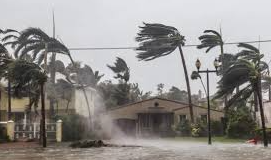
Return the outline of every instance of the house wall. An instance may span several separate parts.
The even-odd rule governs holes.
[[[29,103],[29,99],[28,97],[25,97],[21,98],[12,98],[11,101],[11,112],[14,113],[24,113],[26,108]],[[0,107],[0,121],[7,121],[8,117],[8,113],[7,115],[8,109],[8,96],[6,92],[4,91],[1,92]],[[58,108],[56,104],[55,107],[55,112],[56,112],[60,115],[67,114],[66,109],[67,111],[67,105],[68,101],[63,99],[58,99]],[[72,96],[68,109],[68,113],[71,114],[75,113],[75,100],[74,96]],[[48,117],[49,111],[50,101],[46,98],[45,102],[45,106],[46,114]],[[39,102],[37,111],[40,112],[41,106],[41,102],[40,104]],[[13,121],[15,119],[13,113],[12,117]]]
[[[153,100],[145,101],[138,103],[133,104],[121,107],[122,108],[113,109],[109,111],[108,112],[112,119],[126,118],[129,119],[137,119],[137,114],[140,113],[160,113],[173,112],[174,109],[182,107],[185,107],[185,105],[179,104],[177,104],[173,102],[160,100],[161,99],[155,99]],[[154,109],[154,105],[156,101],[157,103],[158,101],[159,105],[158,107],[162,109]],[[164,108],[161,108],[162,107]]]
[[[265,120],[265,124],[267,128],[271,128],[271,101],[268,101],[263,103],[264,105],[264,110]],[[259,125],[261,126],[261,123],[260,112],[257,112],[257,117],[258,121],[257,119]]]
[[[117,119],[124,118],[137,120],[137,114],[140,113],[161,113],[174,112],[174,123],[177,124],[179,123],[179,115],[186,115],[187,119],[190,120],[190,113],[189,109],[187,105],[169,101],[165,100],[155,99],[147,101],[144,101],[140,103],[133,104],[121,107],[122,108],[113,109],[109,111],[108,110],[108,115],[110,115],[112,119]],[[206,108],[196,107],[194,105],[194,114],[195,118],[199,117],[202,115],[207,115],[207,110]],[[211,110],[211,119],[214,120],[220,121],[223,116],[224,116],[224,113],[219,111]],[[154,108],[154,104],[155,102],[159,102],[159,107],[163,107],[163,109],[151,109],[148,107],[150,107]],[[175,110],[178,108],[183,108],[181,109]]]
[[[182,115],[186,115],[186,116],[189,121],[191,120],[190,115],[190,111],[188,107],[186,108],[185,108],[178,110],[174,112],[174,120],[175,124],[177,124],[181,121],[180,120],[179,116]],[[201,117],[201,115],[207,115],[207,109],[205,108],[198,107],[194,107],[194,118],[196,119]],[[224,118],[224,113],[222,112],[217,111],[213,110],[210,111],[211,117],[210,115],[211,119],[211,120],[220,121],[223,116]]]

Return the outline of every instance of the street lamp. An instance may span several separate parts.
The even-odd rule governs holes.
[[[198,59],[196,60],[195,65],[197,69],[198,74],[202,73],[206,73],[207,81],[207,101],[208,109],[207,107],[208,112],[207,113],[208,129],[208,143],[209,145],[212,144],[211,137],[211,131],[210,114],[210,107],[209,90],[209,73],[216,73],[217,75],[218,71],[218,68],[220,65],[219,61],[216,59],[218,58],[216,58],[213,63],[213,64],[215,68],[215,70],[208,70],[208,68],[205,70],[200,70],[201,64],[200,60]]]

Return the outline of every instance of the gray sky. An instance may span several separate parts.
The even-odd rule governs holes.
[[[20,30],[30,27],[39,27],[52,36],[52,9],[55,9],[56,34],[69,48],[76,47],[118,47],[135,46],[138,44],[133,40],[138,30],[138,26],[145,22],[155,22],[176,27],[186,38],[186,44],[199,44],[198,38],[205,29],[213,29],[218,30],[221,24],[223,35],[225,42],[257,40],[259,36],[263,39],[271,39],[271,23],[270,19],[271,11],[270,9],[271,1],[267,0],[158,0],[62,0],[1,0],[1,8],[0,12],[1,18],[1,29],[12,28]],[[186,88],[182,65],[179,53],[176,51],[168,56],[148,62],[139,62],[135,57],[136,53],[132,50],[103,50],[99,51],[73,51],[72,54],[75,60],[80,61],[105,74],[103,80],[108,79],[113,79],[113,74],[106,66],[106,64],[112,64],[115,60],[116,55],[126,60],[131,70],[131,82],[137,82],[144,91],[155,90],[158,83],[164,83],[166,88],[170,88],[173,85],[186,90]],[[202,50],[198,50],[195,48],[184,48],[184,52],[189,74],[195,69],[194,63],[198,57],[202,62],[202,68],[213,68],[212,64],[215,57],[219,55],[219,50],[217,49],[207,54]],[[261,43],[261,51],[266,54],[266,62],[271,59],[270,51],[271,51],[270,43]],[[196,93],[202,88],[199,81],[191,81],[192,92]],[[212,94],[215,90],[217,77],[211,76],[210,86]],[[235,46],[226,46],[225,52],[237,52],[238,48]]]

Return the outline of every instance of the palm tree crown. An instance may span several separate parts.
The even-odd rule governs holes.
[[[126,82],[128,82],[130,78],[130,70],[128,66],[127,67],[127,63],[122,59],[123,58],[117,57],[116,62],[115,61],[114,66],[112,65],[107,65],[107,67],[108,67],[117,75],[113,78],[124,80]]]
[[[45,56],[45,52],[41,52],[46,50],[49,53],[54,53],[52,52],[58,53],[65,54],[70,56],[69,50],[66,46],[56,39],[49,36],[39,28],[30,28],[23,30],[17,40],[18,45],[15,51],[15,57],[22,57],[26,54],[30,52],[32,52],[32,56],[35,61],[36,59],[39,65],[43,60]],[[40,52],[40,54],[38,58],[37,57]]]
[[[139,46],[136,50],[142,51],[137,54],[138,59],[147,61],[152,60],[159,57],[168,55],[174,51],[179,45],[184,45],[185,40],[184,36],[180,35],[179,31],[175,28],[173,27],[155,23],[152,24],[144,23],[144,26],[140,27],[141,31],[137,34],[136,41],[141,43],[140,44]]]

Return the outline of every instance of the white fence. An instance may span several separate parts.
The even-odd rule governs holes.
[[[40,137],[40,123],[14,123],[13,121],[9,121],[7,122],[0,122],[1,123],[6,124],[7,135],[8,135],[11,140],[31,139],[39,139]],[[62,141],[62,121],[60,120],[56,121],[58,122],[52,123],[46,123],[46,136],[48,140],[60,142]]]

